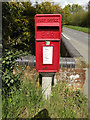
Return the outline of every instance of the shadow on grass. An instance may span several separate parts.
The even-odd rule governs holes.
[[[36,115],[32,118],[30,119],[33,120],[37,120],[38,118],[38,120],[43,118],[45,120],[45,119],[50,120],[52,119],[49,117],[49,113],[48,113],[47,109],[44,109],[42,110]]]

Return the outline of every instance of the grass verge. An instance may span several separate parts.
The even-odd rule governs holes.
[[[64,24],[65,27],[69,28],[80,31],[87,33],[89,33],[90,35],[90,28],[77,26],[65,25]]]
[[[15,86],[9,93],[5,95],[4,93],[3,98],[2,114],[3,118],[14,118],[12,119],[19,118],[30,118],[28,119],[35,118],[33,119],[42,118],[49,118],[47,119],[54,118],[86,118],[88,117],[87,98],[78,90],[76,91],[70,90],[67,88],[67,84],[66,81],[57,82],[59,83],[54,87],[52,87],[52,91],[49,102],[43,99],[42,100],[42,95],[41,86],[38,86],[37,82],[35,81],[38,79],[38,75],[34,68],[32,77],[29,76],[29,79],[28,76],[24,78],[24,76],[22,76],[22,81],[20,86],[17,90]],[[29,73],[29,68],[28,71]],[[25,71],[24,72],[25,74]],[[31,78],[33,79],[30,79]]]

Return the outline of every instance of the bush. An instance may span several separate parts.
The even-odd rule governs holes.
[[[67,22],[68,25],[80,26],[84,27],[88,27],[88,12],[82,11],[84,12],[79,12],[74,14],[70,14],[68,17]]]
[[[30,118],[34,116],[32,115],[35,115],[38,110],[39,112],[40,104],[42,103],[40,103],[42,95],[41,89],[37,87],[36,81],[37,77],[38,76],[33,76],[33,80],[35,81],[30,82],[28,78],[27,79],[25,83],[22,82],[20,86],[20,89],[18,90],[15,89],[15,87],[9,93],[7,97],[3,96],[3,105],[2,118],[14,118],[12,119],[19,118],[27,118],[25,117]]]
[[[13,72],[14,67],[15,63],[15,61],[18,57],[22,56],[23,52],[24,51],[16,51],[18,50],[15,51],[6,49],[3,51],[2,62],[2,73],[3,71],[2,76],[2,85],[3,89],[2,89],[4,93],[5,91],[5,95],[7,93],[8,95],[8,93],[13,87],[14,86],[18,87],[20,83],[20,74],[18,74],[14,75]],[[22,71],[21,72],[22,74]]]

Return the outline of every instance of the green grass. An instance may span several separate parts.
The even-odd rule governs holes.
[[[2,114],[3,118],[35,118],[33,119],[40,118],[87,118],[88,114],[87,102],[88,102],[86,97],[78,90],[78,91],[69,90],[67,87],[67,83],[64,81],[60,82],[55,86],[57,87],[52,87],[52,91],[49,102],[43,99],[42,100],[42,95],[41,86],[38,86],[36,81],[38,77],[38,74],[35,73],[33,76],[33,77],[30,81],[30,78],[27,78],[26,81],[21,82],[21,84],[19,89],[13,88],[15,89],[11,89],[11,93],[10,91],[8,95],[3,94],[3,99]]]
[[[49,112],[50,119],[51,118],[87,118],[88,114],[87,101],[87,99],[79,90],[75,91],[71,90],[71,92],[67,87],[65,80],[63,83],[59,83],[55,88],[52,88],[52,92],[50,102],[51,103],[47,102],[47,104],[44,104],[44,108],[46,108]]]
[[[87,33],[89,33],[90,35],[90,28],[77,26],[65,25],[64,24],[65,27],[69,28],[80,31]]]
[[[28,117],[29,118],[33,117],[33,116],[36,112],[37,110],[38,112],[38,107],[40,102],[41,96],[42,98],[42,93],[40,88],[37,87],[36,78],[37,80],[37,75],[35,76],[33,76],[33,81],[30,81],[29,77],[28,79],[27,77],[26,82],[21,82],[20,88],[18,89],[17,90],[15,86],[12,90],[11,88],[11,92],[8,93],[10,94],[4,94],[3,96],[3,100],[2,115],[3,118],[24,118]]]
[[[1,92],[1,88],[0,91],[0,120],[1,120],[2,116],[2,99]]]

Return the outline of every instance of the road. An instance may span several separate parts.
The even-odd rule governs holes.
[[[88,38],[89,38],[88,34],[86,33],[75,30],[69,28],[63,27],[63,33],[62,33],[64,37],[68,38],[67,39],[79,52],[86,60],[90,65],[90,57],[89,59],[90,56],[87,55],[90,53],[90,42]],[[86,79],[85,83],[83,87],[83,91],[84,93],[87,97],[90,96],[88,93],[88,92],[90,88],[90,80],[89,82],[90,75],[89,77],[90,74],[87,73],[90,73],[90,68],[86,70]],[[90,104],[89,107],[90,109]],[[90,98],[89,99],[90,101]]]
[[[86,33],[75,30],[69,28],[63,27],[63,33],[64,37],[66,37],[69,41],[80,53],[86,60],[88,63],[88,48],[90,45],[89,43],[88,45],[88,34]]]

